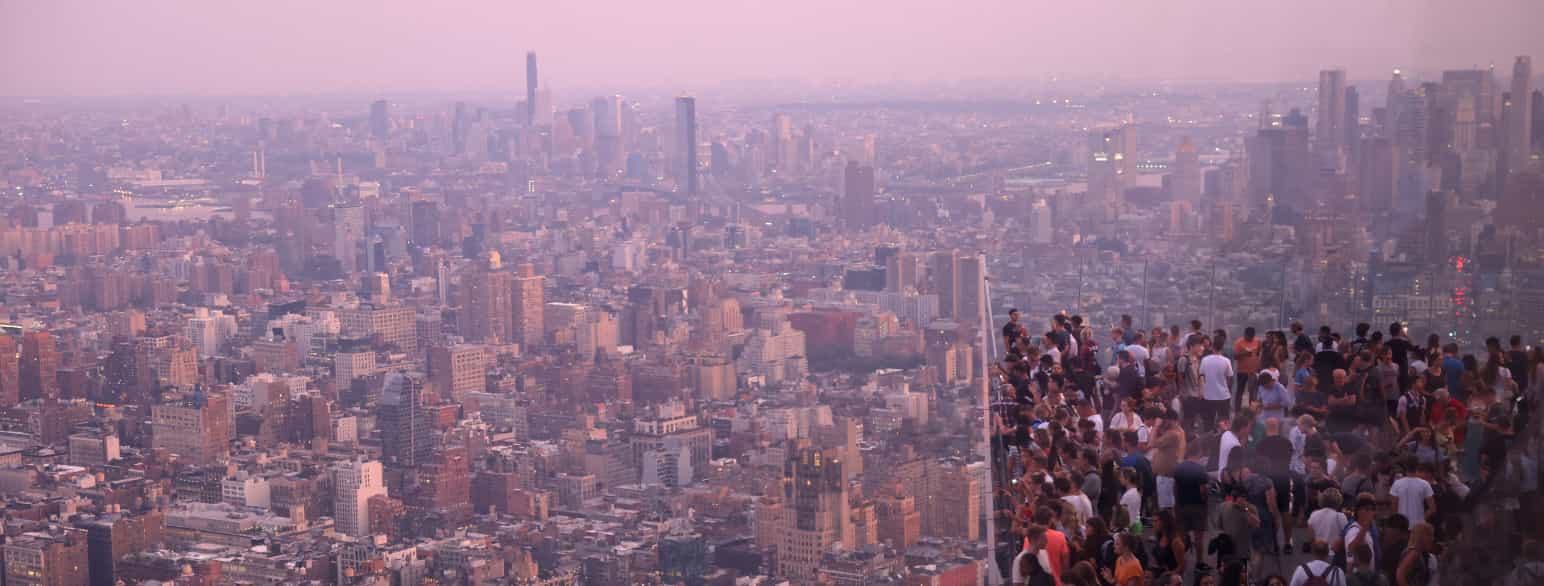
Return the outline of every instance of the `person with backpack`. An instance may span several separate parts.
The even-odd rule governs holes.
[[[1341,530],[1341,544],[1335,548],[1340,552],[1336,565],[1342,568],[1356,566],[1359,560],[1347,554],[1358,551],[1357,546],[1366,543],[1371,549],[1371,558],[1369,562],[1376,568],[1378,564],[1379,531],[1374,521],[1377,509],[1376,499],[1369,493],[1362,493],[1356,497],[1355,518]]]
[[[1289,586],[1347,586],[1345,572],[1332,565],[1329,560],[1330,549],[1328,544],[1322,540],[1315,539],[1309,547],[1314,559],[1302,564],[1294,571]]]
[[[1427,523],[1417,523],[1411,527],[1410,545],[1406,549],[1396,572],[1396,586],[1431,586],[1438,583],[1438,561],[1435,555],[1435,534],[1433,526]]]

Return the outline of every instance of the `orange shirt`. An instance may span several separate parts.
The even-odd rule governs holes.
[[[1117,586],[1125,586],[1133,578],[1137,578],[1139,583],[1144,576],[1144,571],[1139,561],[1133,557],[1129,558],[1123,557],[1116,560],[1115,582]]]
[[[1070,548],[1065,533],[1049,528],[1046,532],[1046,550],[1051,562],[1051,572],[1057,586],[1061,586],[1061,575],[1070,554]]]
[[[1251,342],[1241,337],[1235,341],[1233,348],[1238,372],[1245,374],[1254,374],[1260,369],[1261,361],[1260,351],[1261,347],[1261,338],[1256,338]]]

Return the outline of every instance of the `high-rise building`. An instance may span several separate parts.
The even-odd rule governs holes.
[[[683,96],[675,98],[675,120],[676,130],[675,151],[677,184],[686,194],[695,195],[698,191],[698,153],[696,109],[695,98],[688,96]]]
[[[1170,187],[1174,201],[1198,202],[1202,192],[1202,176],[1197,149],[1189,136],[1184,136],[1176,152],[1170,183]]]
[[[368,536],[370,524],[369,502],[372,497],[385,496],[389,493],[384,483],[382,465],[379,461],[356,459],[338,463],[333,471],[335,496],[334,503],[334,517],[336,530],[340,533],[357,537]]]
[[[893,494],[880,497],[876,502],[878,522],[878,539],[882,542],[887,542],[896,549],[903,551],[921,539],[921,514],[917,507],[915,498],[909,494],[900,486],[896,486]]]
[[[885,290],[890,292],[903,293],[909,289],[914,290],[918,287],[920,260],[916,254],[908,251],[901,251],[885,259],[885,275],[886,281]]]
[[[538,71],[537,66],[537,57],[535,52],[527,52],[526,57],[526,122],[528,126],[534,126],[537,116]]]
[[[395,345],[400,351],[411,354],[417,352],[417,323],[416,313],[413,307],[402,305],[387,305],[361,304],[356,307],[343,308],[337,312],[341,335],[346,338],[355,339],[365,339],[377,337],[385,344]]]
[[[793,171],[797,157],[797,146],[794,140],[791,118],[788,114],[778,113],[773,116],[770,135],[772,143],[773,159],[774,167],[779,174],[788,175]]]
[[[485,384],[485,369],[488,364],[488,351],[484,346],[469,344],[459,344],[450,347],[438,346],[430,349],[428,361],[429,375],[437,391],[459,403],[467,393],[484,390]]]
[[[26,532],[8,539],[3,546],[4,574],[6,586],[80,586],[90,583],[89,549],[86,531],[80,529],[51,526],[43,530]]]
[[[21,374],[20,370],[21,356],[21,347],[14,336],[0,333],[0,408],[13,406],[21,401]]]
[[[930,288],[939,297],[939,317],[958,319],[960,314],[959,309],[959,301],[961,291],[959,281],[958,254],[955,250],[935,252],[929,255],[928,264]]]
[[[1520,173],[1526,170],[1526,163],[1532,152],[1532,120],[1531,57],[1519,55],[1514,62],[1510,90],[1505,103],[1504,145],[1502,160],[1502,167],[1505,171],[1505,180],[1509,180],[1512,174]]]
[[[957,268],[957,282],[958,300],[956,304],[958,311],[955,320],[962,323],[975,324],[980,320],[983,281],[985,266],[981,255],[970,254],[958,257]]]
[[[844,175],[844,190],[840,205],[841,221],[849,230],[862,230],[875,224],[875,178],[873,166],[861,165],[858,161],[848,161]]]
[[[339,262],[342,271],[346,274],[352,273],[359,269],[359,258],[363,251],[362,243],[364,240],[366,228],[366,209],[356,202],[332,206],[333,216],[334,239],[333,254]]]
[[[461,279],[461,310],[457,314],[460,319],[459,330],[464,339],[474,342],[506,342],[514,340],[510,328],[513,322],[512,296],[515,289],[515,279],[513,274],[499,269],[490,263],[478,263],[466,268]]]
[[[433,450],[430,432],[431,423],[429,413],[423,409],[421,393],[425,382],[415,375],[394,372],[386,375],[381,396],[377,426],[381,432],[384,463],[399,468],[410,468],[427,461]]]
[[[1396,202],[1397,188],[1396,182],[1399,172],[1400,156],[1393,140],[1383,137],[1361,139],[1360,156],[1361,164],[1357,174],[1359,181],[1358,195],[1362,209],[1382,211],[1392,210]]]
[[[1308,130],[1300,114],[1295,110],[1284,117],[1281,125],[1261,128],[1254,137],[1246,141],[1249,164],[1249,200],[1257,205],[1265,205],[1269,199],[1276,206],[1285,205],[1301,209],[1307,202],[1312,176],[1313,162],[1309,151]]]
[[[44,331],[31,331],[23,333],[19,370],[21,382],[20,387],[20,401],[37,398],[58,398],[59,390],[57,373],[60,359],[56,343],[51,333]]]
[[[782,515],[783,527],[777,553],[777,575],[797,581],[811,581],[817,577],[818,568],[825,552],[835,546],[842,546],[853,533],[847,488],[842,469],[843,461],[839,450],[814,448],[807,440],[800,440],[790,450],[784,466],[783,483],[783,499],[787,506]]]
[[[388,101],[384,100],[377,100],[371,103],[370,112],[370,128],[372,137],[378,139],[386,139],[389,135],[391,125],[390,121]]]
[[[225,392],[199,390],[174,397],[152,406],[152,447],[170,452],[192,466],[203,466],[223,463],[229,454],[229,443],[232,438],[234,406]]]
[[[1544,230],[1544,174],[1535,169],[1511,174],[1503,192],[1495,215],[1498,227],[1515,227],[1531,240],[1537,243],[1541,230]]]
[[[511,280],[510,301],[510,321],[508,341],[517,342],[525,349],[539,347],[544,341],[544,318],[545,306],[543,285],[545,281],[544,277],[535,275],[531,264],[522,264]]]
[[[440,221],[438,205],[434,201],[420,200],[411,203],[411,238],[414,245],[425,248],[440,243]]]
[[[1344,169],[1346,129],[1346,99],[1345,70],[1321,70],[1319,78],[1318,99],[1314,132],[1314,150],[1319,160],[1319,168],[1340,170]]]
[[[1121,209],[1125,191],[1134,185],[1136,178],[1136,147],[1135,134],[1131,125],[1123,124],[1116,128],[1095,131],[1090,134],[1088,147],[1089,153],[1087,189],[1089,204],[1098,210],[1097,216],[1103,220],[1112,220],[1117,217]]]

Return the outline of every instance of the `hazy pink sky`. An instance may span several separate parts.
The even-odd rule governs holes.
[[[538,1],[384,0],[0,0],[0,95],[219,94],[495,90],[520,91],[525,50],[539,52],[543,81],[557,87],[694,87],[726,80],[785,78],[868,81],[1041,78],[1045,76],[1232,79],[1244,81],[1313,80],[1321,67],[1345,66],[1353,79],[1384,78],[1393,67],[1429,71],[1494,62],[1506,72],[1517,53],[1544,60],[1544,0],[837,0],[544,0]]]

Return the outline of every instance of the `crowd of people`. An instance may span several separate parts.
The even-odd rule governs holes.
[[[1491,338],[1476,356],[1434,334],[1420,344],[1397,322],[1380,331],[1363,322],[1347,335],[1325,326],[1311,334],[1298,322],[1285,331],[1206,331],[1201,322],[1142,331],[1126,316],[1103,337],[1079,316],[1054,315],[1043,332],[1032,335],[1015,309],[1001,331],[1004,351],[996,367],[999,392],[992,411],[998,570],[1006,583],[1031,586],[1265,585],[1282,586],[1425,586],[1495,580],[1503,584],[1544,584],[1544,513],[1538,457],[1541,436],[1532,421],[1544,386],[1544,348]]]

